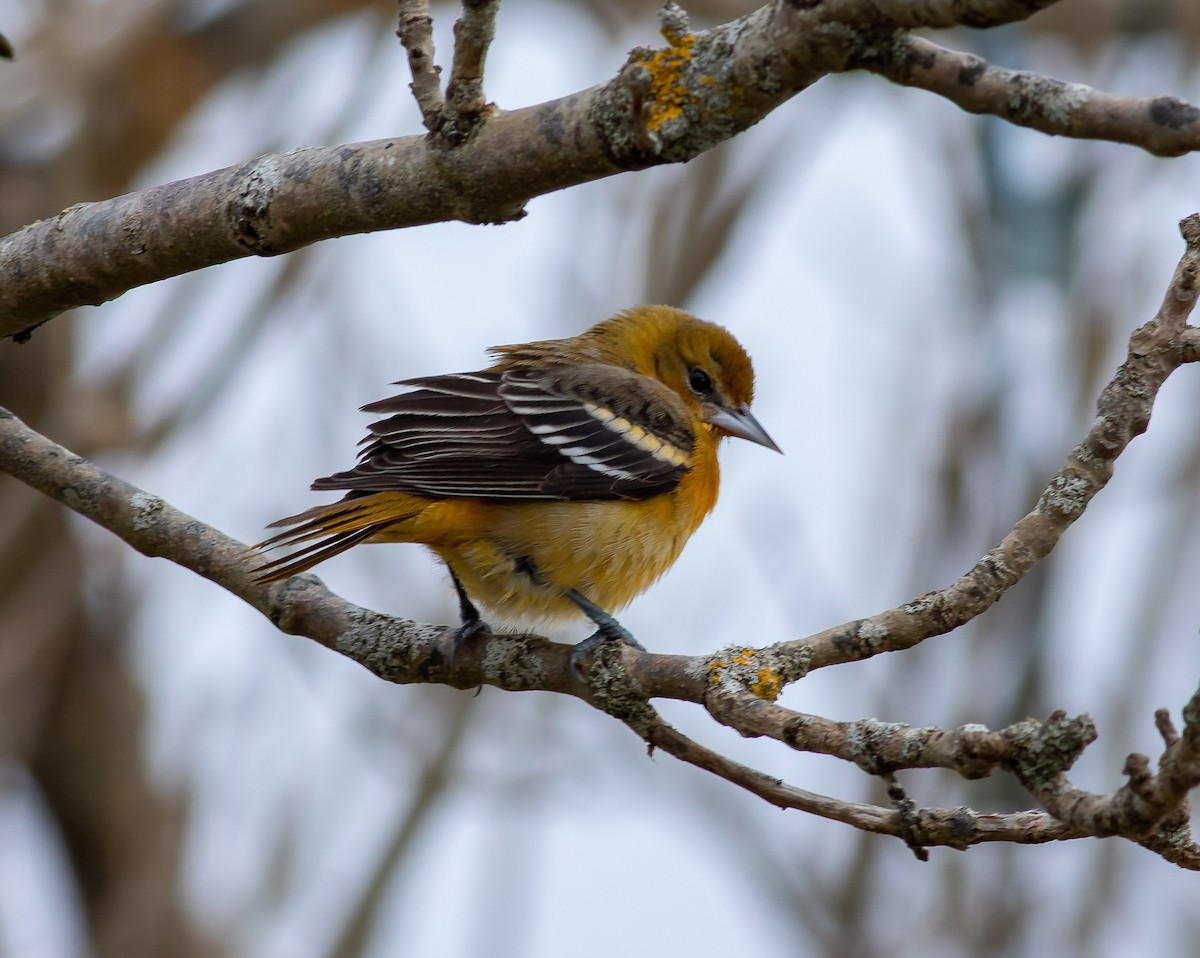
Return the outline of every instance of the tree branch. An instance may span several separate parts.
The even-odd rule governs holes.
[[[435,61],[435,51],[432,36],[432,19],[427,0],[400,0],[399,22],[396,33],[406,51],[412,80],[410,87],[422,116],[426,129],[433,133],[440,129],[445,103],[441,90],[439,76],[440,70]]]
[[[863,49],[856,66],[878,74],[898,84],[923,89],[947,98],[967,112],[992,115],[1046,134],[1136,145],[1157,156],[1180,156],[1200,148],[1200,108],[1172,96],[1138,97],[1109,94],[1081,84],[1068,83],[1027,71],[1016,71],[990,65],[977,55],[947,49],[921,37],[903,34],[894,37],[891,43]]]
[[[1115,461],[1135,437],[1146,431],[1155,399],[1168,376],[1183,363],[1197,360],[1196,329],[1187,325],[1197,297],[1197,274],[1200,270],[1200,215],[1194,213],[1179,224],[1187,245],[1156,316],[1131,334],[1127,358],[1097,400],[1097,415],[1083,441],[1072,450],[1060,471],[1051,479],[1032,512],[1021,518],[1007,536],[952,585],[918,596],[906,605],[822,631],[805,639],[777,644],[763,651],[753,664],[773,671],[783,685],[815,669],[911,648],[928,638],[955,630],[990,608],[1038,562],[1048,555],[1111,477]]]
[[[468,0],[459,28],[448,105],[440,93],[426,2],[403,0],[398,31],[408,52],[415,95],[432,137],[413,136],[267,155],[244,164],[96,203],[78,204],[0,240],[0,337],[26,338],[37,325],[74,306],[102,304],[135,287],[242,257],[278,255],[332,237],[453,220],[497,224],[520,218],[529,199],[567,187],[655,164],[684,162],[735,136],[826,74],[860,68],[943,95],[968,110],[990,113],[1050,133],[1128,142],[1160,154],[1173,155],[1200,147],[1200,109],[1172,97],[1120,98],[1030,74],[1003,70],[901,32],[907,27],[990,26],[1025,18],[1054,0],[826,0],[820,3],[774,0],[748,16],[693,34],[678,6],[663,11],[664,48],[635,48],[621,71],[606,83],[548,103],[507,112],[485,108],[481,72],[495,13],[493,1]]]
[[[486,684],[509,690],[544,690],[574,695],[623,721],[649,744],[728,780],[780,807],[798,809],[879,834],[902,836],[922,846],[945,845],[961,849],[988,840],[1033,843],[1082,837],[1089,833],[1066,826],[1039,812],[987,816],[968,809],[919,809],[905,822],[897,811],[830,798],[785,784],[696,744],[660,719],[639,679],[677,692],[695,685],[691,677],[705,674],[711,658],[652,655],[616,645],[601,647],[585,681],[578,680],[569,664],[570,648],[539,636],[478,634],[456,645],[452,628],[420,624],[358,607],[329,592],[315,575],[304,575],[267,587],[253,584],[254,559],[245,546],[38,435],[9,412],[0,410],[0,470],[6,471],[117,534],[144,555],[165,557],[217,583],[261,612],[286,633],[306,636],[350,658],[386,680],[402,684],[441,683],[464,689]],[[747,735],[762,734],[761,711],[749,707],[738,717],[730,710],[714,713]],[[811,749],[862,762],[856,746],[818,748]],[[967,728],[958,731],[962,741],[988,742],[990,734]],[[903,726],[892,726],[880,739],[880,755],[893,747],[881,740],[903,734]],[[936,764],[963,769],[971,767],[972,758],[949,758]],[[776,713],[790,723],[789,711],[775,706]],[[801,738],[792,735],[789,744],[800,748]]]
[[[1030,514],[975,568],[955,584],[907,605],[803,640],[760,649],[732,647],[711,656],[654,656],[615,642],[599,647],[584,679],[570,667],[570,648],[535,635],[495,635],[486,630],[458,642],[454,630],[395,618],[357,607],[328,592],[317,577],[305,574],[268,587],[254,584],[255,558],[239,543],[40,436],[6,411],[0,409],[0,468],[114,532],[143,554],[165,557],[215,582],[253,606],[285,632],[307,636],[395,683],[433,682],[464,688],[487,684],[510,690],[542,690],[570,694],[619,719],[648,743],[782,807],[799,809],[876,833],[900,836],[920,855],[929,844],[964,848],[983,841],[1036,842],[1105,835],[1123,835],[1185,868],[1200,869],[1200,849],[1189,834],[1187,794],[1200,783],[1200,689],[1185,708],[1182,735],[1162,710],[1155,717],[1166,747],[1153,774],[1145,756],[1131,755],[1124,769],[1129,781],[1109,797],[1072,787],[1066,773],[1097,734],[1090,718],[1055,713],[1045,722],[1026,720],[995,733],[981,726],[919,729],[871,720],[843,723],[792,711],[775,702],[780,690],[810,669],[910,647],[930,635],[950,630],[985,610],[1050,549],[1110,477],[1113,463],[1135,435],[1145,431],[1157,391],[1174,368],[1196,358],[1195,330],[1187,324],[1197,296],[1200,267],[1200,213],[1180,223],[1187,246],[1157,315],[1131,335],[1129,356],[1100,395],[1097,418]],[[664,722],[649,701],[662,696],[702,704],[715,719],[749,737],[768,736],[798,750],[833,755],[885,779],[897,808],[889,809],[837,800],[788,785],[695,743]],[[969,809],[918,808],[894,780],[896,770],[941,767],[973,779],[1004,769],[1014,774],[1048,811],[985,816]]]
[[[1054,4],[1059,0],[874,0],[874,7],[882,17],[895,27],[906,28],[948,28],[958,26],[988,28],[1023,21],[1041,10]]]
[[[1200,253],[1200,215],[1181,223],[1187,247],[1156,318],[1132,334],[1128,357],[1099,398],[1097,419],[1028,515],[960,580],[901,607],[799,640],[762,649],[729,648],[710,656],[656,656],[613,643],[599,648],[584,679],[570,667],[570,648],[536,635],[494,635],[485,630],[459,643],[454,630],[387,616],[347,603],[310,574],[259,587],[245,546],[38,435],[5,410],[0,410],[0,468],[114,532],[145,555],[164,557],[223,586],[291,634],[307,636],[393,682],[550,691],[572,695],[621,720],[646,742],[774,803],[903,839],[918,853],[928,844],[964,848],[983,841],[1035,842],[1119,834],[1182,866],[1200,869],[1200,851],[1189,831],[1187,796],[1200,782],[1200,689],[1185,706],[1182,734],[1162,709],[1155,717],[1165,745],[1155,773],[1144,755],[1130,755],[1123,770],[1128,781],[1109,796],[1075,789],[1066,774],[1097,733],[1088,716],[1026,720],[996,732],[974,724],[947,731],[866,720],[844,723],[789,710],[776,702],[781,690],[813,669],[900,650],[957,628],[988,609],[1048,553],[1111,477],[1114,461],[1147,426],[1158,389],[1179,364],[1200,360],[1200,335],[1186,324],[1196,301]],[[0,335],[22,335],[66,307],[108,300],[133,286],[245,255],[276,255],[331,236],[453,219],[495,223],[519,217],[529,197],[625,170],[688,159],[745,129],[823,74],[861,67],[1043,132],[1115,140],[1170,155],[1197,148],[1200,110],[1175,98],[1123,98],[999,67],[901,32],[908,27],[991,26],[1026,17],[1055,0],[834,0],[770,4],[734,22],[695,35],[678,5],[663,8],[664,49],[635,49],[621,72],[606,84],[548,104],[505,113],[488,109],[483,92],[483,65],[494,30],[496,0],[465,0],[445,99],[440,89],[427,2],[401,0],[399,34],[409,56],[414,95],[432,135],[291,152],[107,201],[77,206],[0,240]],[[745,736],[768,736],[794,749],[832,755],[886,780],[895,808],[845,802],[789,785],[695,743],[664,722],[650,701],[661,696],[695,703]],[[947,768],[968,779],[1008,771],[1049,811],[987,816],[968,809],[919,808],[893,777],[898,770]]]
[[[744,18],[678,40],[664,51],[635,50],[630,60],[651,82],[643,110],[632,110],[631,74],[627,69],[605,84],[541,105],[491,115],[468,139],[451,149],[435,137],[411,136],[332,147],[303,148],[100,202],[78,204],[0,240],[0,336],[26,337],[37,325],[72,307],[101,304],[134,287],[242,257],[278,255],[332,237],[453,220],[495,224],[520,218],[530,198],[625,171],[689,159],[744,130],[827,71],[821,57],[837,53],[837,43],[813,39],[814,12],[768,5]],[[423,4],[406,2],[401,25],[414,71],[414,89],[427,122],[440,108]],[[473,56],[464,46],[460,59],[469,64]],[[482,58],[481,39],[471,41]]]
[[[463,0],[463,17],[456,21],[454,27],[455,44],[450,79],[447,86],[447,104],[452,134],[447,134],[453,143],[465,139],[482,120],[487,106],[483,85],[484,66],[487,52],[494,37],[495,20],[500,0]]]
[[[965,807],[917,809],[904,824],[901,812],[872,805],[842,801],[798,788],[727,758],[690,740],[669,726],[663,725],[650,729],[648,742],[682,761],[712,773],[783,809],[794,809],[846,824],[866,832],[905,838],[919,846],[941,846],[964,849],[976,844],[1000,841],[1033,844],[1087,837],[1039,811],[1027,811],[1010,814],[981,814]]]

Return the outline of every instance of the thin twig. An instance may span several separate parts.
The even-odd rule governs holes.
[[[890,44],[866,46],[850,65],[872,71],[898,84],[919,88],[943,96],[969,113],[994,115],[1015,124],[1048,134],[1131,144],[1159,156],[1178,156],[1200,148],[1200,108],[1174,96],[1135,97],[1106,93],[1081,84],[1064,82],[1029,71],[1012,70],[994,66],[976,55],[948,49],[922,37],[905,34],[896,36]]]
[[[901,837],[906,830],[912,840],[920,846],[942,846],[963,849],[975,844],[998,841],[1033,844],[1082,838],[1086,836],[1042,812],[1033,810],[1008,814],[982,814],[967,808],[915,808],[905,823],[897,810],[840,800],[795,787],[719,754],[691,740],[669,725],[661,724],[651,730],[648,740],[652,745],[685,762],[710,772],[781,808],[799,810],[876,834]]]
[[[455,41],[450,79],[447,84],[446,95],[449,120],[459,138],[465,138],[482,116],[487,105],[484,93],[483,80],[486,56],[494,35],[495,20],[499,6],[499,0],[463,0],[463,15],[454,25]]]
[[[432,35],[432,21],[427,0],[399,0],[399,20],[396,33],[407,53],[412,80],[410,87],[420,110],[425,128],[434,133],[440,128],[445,107],[439,79],[440,68],[435,61],[435,53]]]

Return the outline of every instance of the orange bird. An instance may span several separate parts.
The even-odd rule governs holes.
[[[780,451],[749,410],[755,385],[752,364],[741,344],[725,329],[669,306],[636,306],[575,337],[494,348],[495,365],[479,371],[405,380],[406,392],[361,408],[384,417],[371,425],[356,467],[313,482],[313,490],[345,490],[344,498],[271,524],[286,529],[255,548],[303,547],[256,569],[258,583],[279,581],[363,542],[424,543],[447,565],[461,605],[461,639],[485,626],[474,601],[503,616],[551,621],[584,614],[597,625],[597,632],[574,648],[571,665],[580,670],[584,656],[606,638],[641,647],[612,615],[659,578],[676,560],[686,542],[717,502],[719,482],[717,447],[725,436],[737,436]]]

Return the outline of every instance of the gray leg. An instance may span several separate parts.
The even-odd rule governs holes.
[[[478,610],[471,601],[454,569],[447,564],[459,601],[462,623],[456,633],[456,638],[460,641],[468,638],[480,630],[489,628],[483,620]]]
[[[572,651],[570,661],[572,670],[581,675],[584,674],[583,661],[602,642],[614,640],[621,641],[640,651],[645,651],[644,647],[611,615],[575,590],[569,590],[563,594],[597,625],[597,631],[576,645]]]

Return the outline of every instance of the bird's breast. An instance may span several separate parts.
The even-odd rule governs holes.
[[[703,460],[672,490],[643,500],[577,501],[497,504],[492,507],[487,535],[451,548],[435,548],[461,578],[468,593],[491,611],[505,617],[549,621],[579,615],[576,608],[562,594],[573,589],[608,611],[620,610],[668,570],[715,503],[718,485],[714,457],[711,470]]]

